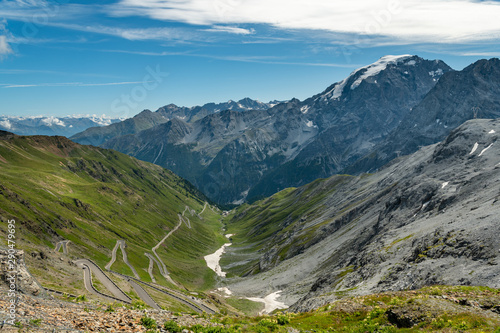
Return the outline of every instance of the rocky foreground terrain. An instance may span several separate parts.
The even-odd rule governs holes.
[[[151,318],[160,326],[165,322],[174,320],[178,325],[190,327],[195,325],[212,326],[209,320],[196,315],[173,313],[169,311],[147,309],[142,305],[134,305],[124,306],[120,304],[103,304],[86,302],[78,303],[72,297],[65,300],[61,297],[57,298],[51,295],[46,295],[42,297],[37,297],[20,293],[17,299],[15,314],[14,325],[9,324],[8,310],[10,299],[6,297],[0,297],[0,328],[4,322],[2,331],[27,332],[45,331],[50,332],[145,332],[148,325],[143,325],[145,318]],[[8,291],[3,285],[0,289],[1,296],[6,296]]]
[[[415,291],[382,293],[367,296],[342,299],[310,312],[298,314],[292,313],[280,313],[269,316],[249,317],[221,316],[202,316],[136,308],[132,306],[106,305],[57,299],[51,296],[40,297],[18,294],[15,325],[4,322],[0,324],[2,332],[192,332],[217,332],[221,333],[244,332],[316,332],[320,331],[379,332],[394,332],[402,328],[408,331],[441,331],[452,332],[457,331],[498,332],[500,328],[500,290],[481,287],[450,287],[437,286]],[[1,297],[0,302],[0,323],[5,318],[8,301]],[[5,287],[1,286],[0,291],[2,295],[6,292]]]

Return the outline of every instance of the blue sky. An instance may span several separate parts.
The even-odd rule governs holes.
[[[0,6],[0,115],[36,115],[105,114],[111,117],[130,117],[147,108],[153,110],[170,103],[185,106],[239,99],[247,97],[264,101],[295,98],[305,99],[347,76],[355,69],[373,62],[387,54],[416,54],[428,59],[440,59],[459,70],[480,58],[500,57],[500,1],[432,0],[184,0],[128,0],[88,1],[2,0]]]

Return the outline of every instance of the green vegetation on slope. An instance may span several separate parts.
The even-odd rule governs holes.
[[[203,256],[213,252],[225,241],[221,235],[220,216],[216,209],[205,209],[202,215],[190,214],[190,209],[199,214],[202,210],[207,199],[189,183],[167,170],[114,151],[76,144],[65,138],[39,136],[21,137],[2,132],[0,136],[0,215],[3,227],[11,219],[16,219],[18,248],[24,249],[28,254],[54,250],[56,242],[70,239],[68,260],[79,258],[90,258],[103,268],[110,260],[112,251],[118,239],[125,239],[128,258],[143,281],[152,281],[147,271],[149,260],[143,253],[153,254],[152,248],[179,224],[179,216],[189,207],[185,214],[190,223],[184,223],[157,250],[174,280],[189,289],[204,290],[210,288],[215,274],[206,267]],[[43,283],[47,280],[53,285],[57,280],[70,289],[70,282],[65,283],[65,275],[58,269],[54,268],[56,264],[40,255],[39,262],[27,256],[28,264],[34,264],[35,276]],[[123,262],[121,250],[117,250],[117,260],[110,269],[132,276],[132,270]],[[157,282],[167,284],[155,264],[153,271]],[[2,227],[0,233],[6,233],[6,228]],[[52,277],[46,275],[48,269],[51,273]],[[61,258],[67,257],[60,252]]]
[[[292,256],[298,249],[307,247],[313,242],[317,232],[321,226],[331,222],[332,217],[320,223],[308,226],[304,223],[319,217],[326,207],[324,201],[331,193],[335,192],[338,186],[352,179],[354,177],[341,175],[326,179],[319,179],[309,184],[299,188],[289,188],[277,193],[269,198],[258,201],[250,205],[245,204],[237,208],[224,220],[228,233],[234,234],[231,239],[233,243],[229,254],[223,256],[221,260],[222,266],[262,251],[268,250],[270,246],[278,246],[280,251],[276,260],[283,260]],[[255,258],[235,267],[226,270],[232,274],[241,275],[260,272],[259,258]],[[292,243],[290,238],[292,234],[295,238]],[[346,210],[338,212],[339,216]]]

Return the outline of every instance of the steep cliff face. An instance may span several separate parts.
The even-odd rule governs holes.
[[[235,291],[248,292],[265,282],[269,291],[283,290],[289,304],[297,302],[291,309],[303,311],[314,308],[346,294],[364,294],[386,290],[412,289],[434,284],[485,285],[498,288],[500,269],[498,262],[500,242],[496,236],[500,230],[498,219],[500,212],[500,147],[498,143],[500,120],[472,120],[455,130],[441,143],[423,148],[414,154],[397,160],[376,174],[359,176],[335,176],[325,180],[318,180],[306,186],[281,192],[268,199],[236,209],[227,221],[228,232],[236,234],[232,238],[233,244],[222,259],[224,269],[233,274],[247,276],[243,282],[235,281],[230,288]]]

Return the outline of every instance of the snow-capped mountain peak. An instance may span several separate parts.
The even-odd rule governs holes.
[[[370,80],[384,71],[391,65],[403,66],[405,67],[404,74],[409,76],[411,71],[410,68],[417,66],[424,60],[417,56],[406,54],[404,55],[387,55],[382,57],[374,63],[357,69],[351,72],[350,75],[341,81],[336,83],[331,86],[322,94],[318,98],[326,102],[333,100],[340,100],[345,92],[345,88],[348,87],[352,90],[354,90],[360,86],[362,82],[368,80],[373,83],[377,83],[377,79]],[[437,69],[435,70],[437,71],[429,72],[429,75],[434,75],[438,78],[444,73],[443,70]]]
[[[370,77],[374,76],[378,74],[382,71],[386,69],[389,64],[397,64],[414,56],[410,55],[403,55],[395,56],[391,55],[387,55],[382,57],[376,62],[364,67],[358,69],[351,74],[351,76],[361,71],[361,70],[365,70],[363,74],[356,79],[351,85],[351,90],[356,89],[360,85],[362,81]],[[414,65],[415,63],[407,62],[411,65]]]

